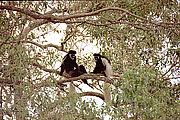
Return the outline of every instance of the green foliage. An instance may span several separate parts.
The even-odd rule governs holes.
[[[177,119],[178,117],[177,111],[179,111],[180,110],[179,105],[179,100],[178,98],[174,98],[171,94],[169,88],[164,80],[165,79],[158,79],[158,77],[157,73],[153,70],[149,70],[139,67],[135,68],[137,69],[131,70],[125,70],[125,72],[120,76],[122,80],[121,83],[122,81],[120,88],[123,92],[121,94],[117,94],[117,98],[115,102],[117,104],[117,108],[114,110],[118,110],[120,113],[119,117],[126,116],[130,116],[133,118],[146,120],[151,119]],[[178,106],[176,107],[173,106]]]

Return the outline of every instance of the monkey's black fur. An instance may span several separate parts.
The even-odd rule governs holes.
[[[76,52],[77,51],[71,50],[70,50],[66,56],[65,56],[63,60],[64,60],[62,64],[61,63],[61,68],[60,75],[62,76],[65,71],[70,77],[77,77],[88,72],[86,70],[85,67],[82,65],[78,66],[78,64],[76,62],[76,57],[73,58],[75,59],[71,59],[70,56],[70,54],[74,54],[75,56]],[[88,83],[86,79],[82,79],[83,82],[91,87]]]

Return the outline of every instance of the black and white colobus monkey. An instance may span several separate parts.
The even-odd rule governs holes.
[[[70,50],[67,55],[63,58],[63,61],[61,65],[61,69],[60,74],[61,76],[65,75],[66,76],[68,75],[70,77],[77,77],[85,73],[87,73],[87,72],[84,66],[82,65],[78,66],[78,64],[76,62],[76,55],[75,57],[76,51],[72,50]],[[83,82],[91,87],[88,83],[86,79],[82,79]]]
[[[93,55],[96,62],[96,65],[93,71],[93,73],[96,73],[94,74],[99,73],[104,74],[107,78],[111,78],[110,77],[113,73],[111,64],[109,59],[105,56],[103,56],[97,53],[94,53]],[[108,89],[109,84],[106,82],[104,84],[104,97],[106,102],[110,102],[111,100],[111,95],[109,90]]]
[[[106,77],[110,77],[111,76],[113,72],[112,71],[112,67],[109,59],[105,56],[103,56],[97,53],[94,53],[93,55],[96,62],[96,65],[93,72],[93,73],[97,74],[95,73],[100,73],[105,75]]]

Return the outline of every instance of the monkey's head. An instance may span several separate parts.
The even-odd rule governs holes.
[[[100,59],[101,55],[97,53],[94,53],[93,55],[96,62]]]
[[[71,60],[75,60],[76,56],[75,57],[76,51],[72,50],[71,49],[68,53],[69,56]]]

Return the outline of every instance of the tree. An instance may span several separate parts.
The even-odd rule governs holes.
[[[179,80],[179,44],[179,27],[180,23],[178,18],[179,14],[178,10],[179,2],[175,0],[173,1],[143,0],[116,0],[114,1],[47,1],[4,1],[0,2],[1,15],[0,22],[0,40],[0,60],[1,106],[1,118],[20,119],[103,119],[105,115],[110,115],[112,119],[178,119],[180,110],[179,98],[180,84],[171,84],[171,80]],[[71,49],[76,49],[80,54],[82,50],[78,46],[79,42],[90,43],[97,42],[97,46],[100,46],[100,53],[109,57],[113,64],[113,68],[115,75],[110,79],[91,74],[83,75],[75,78],[63,79],[58,75],[59,69],[54,66],[62,60],[64,53]],[[94,100],[88,101],[83,100],[78,96],[95,96],[104,100],[103,94],[100,92],[80,92],[71,96],[68,95],[67,82],[74,81],[74,85],[81,90],[79,86],[81,78],[92,79],[92,85],[101,91],[98,84],[101,81],[105,81],[111,84],[110,88],[113,100],[110,104],[104,104],[98,109]],[[45,36],[51,32],[64,33],[64,37],[60,38],[59,44],[47,43]],[[80,56],[83,58],[77,63],[87,63],[87,68],[91,71],[93,67],[90,55]],[[66,29],[62,30],[58,27],[66,23]]]

